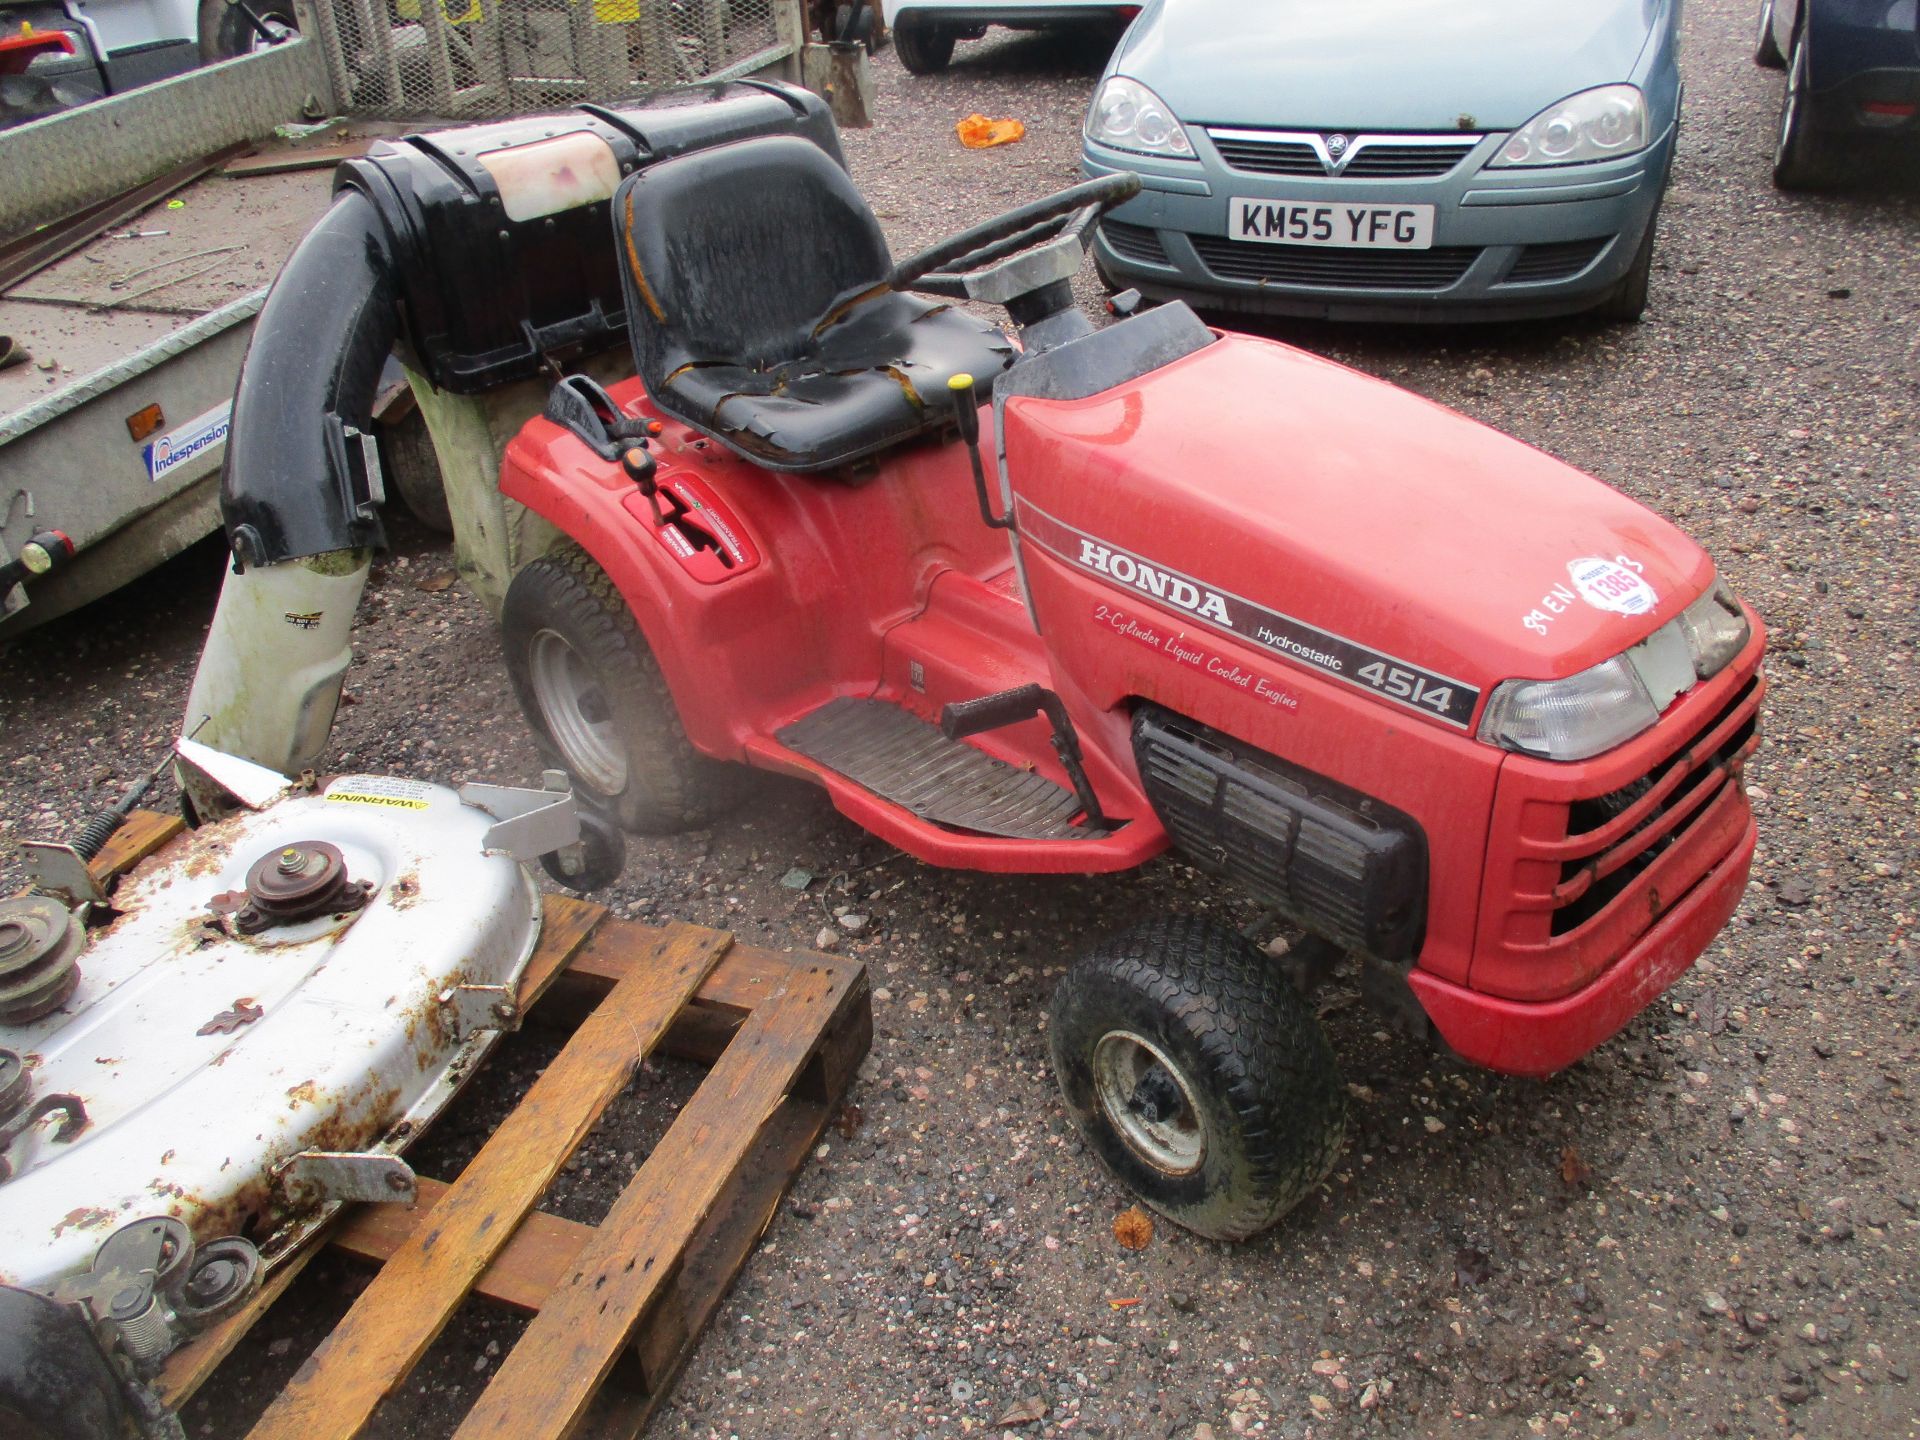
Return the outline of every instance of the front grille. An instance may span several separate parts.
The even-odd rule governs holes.
[[[1398,964],[1410,962],[1418,952],[1424,927],[1428,864],[1425,835],[1411,816],[1348,787],[1156,706],[1145,705],[1135,717],[1132,743],[1146,792],[1179,854],[1195,867],[1226,878],[1343,949]]]
[[[1348,162],[1332,178],[1429,179],[1450,173],[1478,144],[1478,136],[1463,136],[1434,143],[1365,139],[1357,141]],[[1225,165],[1245,173],[1326,179],[1331,176],[1313,145],[1299,139],[1208,132]]]
[[[1123,222],[1108,220],[1101,222],[1100,233],[1112,250],[1121,257],[1140,263],[1166,265],[1170,263],[1156,230]]]
[[[1456,145],[1409,145],[1377,144],[1361,147],[1341,173],[1343,178],[1429,178],[1443,175],[1454,169],[1477,142],[1470,139]]]
[[[1503,283],[1526,283],[1556,281],[1570,278],[1585,270],[1607,245],[1611,237],[1604,236],[1592,239],[1531,245],[1524,248],[1514,262]]]
[[[1191,241],[1209,271],[1221,279],[1353,289],[1442,290],[1458,282],[1481,253],[1479,247],[1439,247],[1418,251],[1346,249],[1239,242],[1220,237],[1194,236]]]
[[[1252,141],[1223,139],[1216,135],[1212,139],[1223,160],[1230,168],[1256,174],[1285,175],[1325,178],[1326,171],[1312,146],[1296,141]]]
[[[1577,802],[1570,807],[1559,880],[1553,891],[1552,935],[1571,933],[1598,915],[1664,853],[1684,840],[1691,825],[1705,815],[1727,787],[1739,784],[1739,768],[1758,742],[1757,678],[1735,695],[1694,742],[1644,777],[1610,793]]]

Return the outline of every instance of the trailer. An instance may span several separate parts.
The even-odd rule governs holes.
[[[0,549],[11,561],[36,534],[61,533],[73,543],[72,559],[30,586],[16,585],[1,599],[0,637],[48,621],[129,581],[211,532],[218,525],[218,477],[234,383],[268,285],[297,235],[325,208],[327,189],[324,171],[234,181],[211,175],[94,240],[0,298],[0,329],[24,355],[0,374]]]
[[[298,0],[299,34],[284,43],[0,132],[0,641],[60,616],[149,570],[216,529],[218,480],[234,383],[267,288],[293,246],[330,201],[332,164],[382,134],[422,128],[424,118],[453,123],[595,101],[617,103],[662,85],[798,72],[807,46],[802,0],[505,0],[484,10],[455,0],[370,7],[358,0]],[[403,385],[393,386],[395,417],[409,404]],[[408,451],[430,466],[430,445]]]
[[[217,520],[216,483],[234,381],[264,292],[292,243],[326,203],[323,173],[259,178],[239,191],[217,167],[290,125],[334,112],[334,95],[317,44],[299,40],[0,132],[0,512],[0,638],[49,620],[130,580],[210,532]],[[66,544],[35,545],[36,537],[57,537]]]

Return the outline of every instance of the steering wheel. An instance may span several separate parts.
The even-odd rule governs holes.
[[[1142,186],[1138,174],[1121,172],[1091,180],[1019,207],[959,233],[894,265],[886,284],[891,291],[922,289],[937,293],[963,294],[962,275],[1059,237],[1069,230],[1082,234],[1093,219],[1138,194]],[[932,276],[935,284],[921,284]]]

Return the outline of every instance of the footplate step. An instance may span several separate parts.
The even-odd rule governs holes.
[[[940,728],[889,702],[843,696],[780,731],[776,737],[786,747],[821,764],[924,819],[953,828],[1009,838],[1063,840],[1094,838],[1104,830],[1070,823],[1082,808],[1073,792],[1042,776],[998,760],[961,740],[948,740]]]

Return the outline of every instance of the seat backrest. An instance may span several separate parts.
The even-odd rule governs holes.
[[[760,368],[797,358],[807,350],[815,327],[838,297],[885,277],[892,261],[876,219],[844,170],[818,147],[797,137],[745,140],[669,159],[625,179],[614,196],[614,223],[620,250],[630,332],[640,377],[656,395],[666,377],[689,363],[720,363]]]

